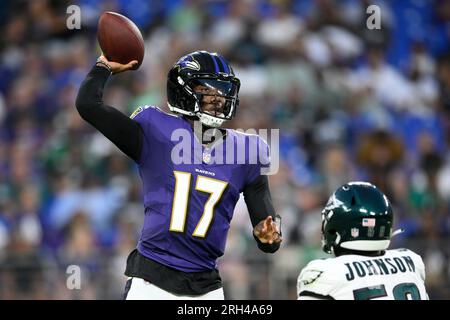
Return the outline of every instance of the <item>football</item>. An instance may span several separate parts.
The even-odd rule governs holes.
[[[138,69],[143,60],[145,51],[143,38],[141,33],[137,26],[128,18],[120,14],[113,12],[104,12],[100,17],[98,24],[97,38],[100,46],[105,57],[110,61],[125,64],[133,60],[137,60],[138,62],[132,69]]]

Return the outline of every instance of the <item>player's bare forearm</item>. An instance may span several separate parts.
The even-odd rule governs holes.
[[[140,155],[142,143],[142,129],[138,123],[116,109],[103,103],[103,91],[106,83],[111,73],[107,68],[100,66],[94,66],[81,85],[76,100],[76,106],[79,113],[82,118],[93,126],[118,147],[121,151],[134,160],[138,161]]]

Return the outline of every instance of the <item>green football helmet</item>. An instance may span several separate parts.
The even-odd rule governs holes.
[[[335,191],[328,201],[327,205],[322,212],[322,249],[327,253],[333,253],[336,247],[360,251],[375,251],[386,250],[389,246],[392,233],[393,221],[393,211],[390,203],[385,195],[373,185],[367,182],[349,182]]]

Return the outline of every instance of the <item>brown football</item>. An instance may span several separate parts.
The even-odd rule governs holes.
[[[120,14],[113,12],[104,12],[100,17],[98,25],[97,37],[103,53],[108,60],[125,64],[133,60],[137,60],[138,62],[133,69],[137,69],[142,63],[144,56],[144,43],[142,35],[137,26],[128,18]]]

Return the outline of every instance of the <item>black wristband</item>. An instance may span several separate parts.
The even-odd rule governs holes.
[[[257,236],[253,233],[253,236],[257,243],[258,248],[262,251],[266,253],[274,253],[280,248],[281,242],[273,242],[272,244],[266,243],[262,243]]]
[[[103,61],[98,59],[96,62],[96,66],[103,67],[107,69],[112,75],[112,72],[113,74],[112,69],[109,64],[108,64]]]

